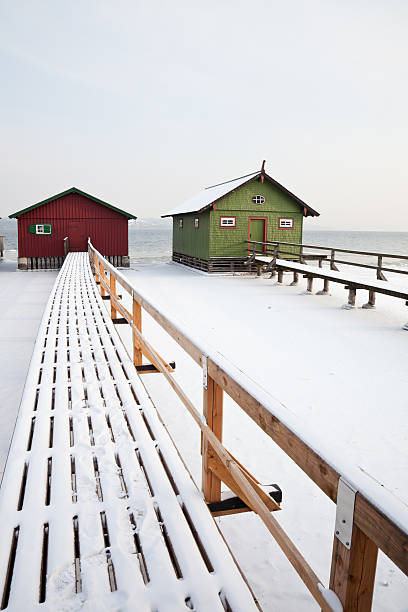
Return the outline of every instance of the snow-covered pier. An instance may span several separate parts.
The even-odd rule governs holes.
[[[57,610],[89,609],[152,610],[194,609],[199,610],[256,610],[254,600],[198,491],[180,460],[117,334],[94,284],[86,252],[68,255],[51,293],[38,334],[0,493],[0,586],[1,608],[15,611],[40,609]]]
[[[0,581],[3,609],[47,608],[131,609],[137,600],[139,609],[251,609],[255,604],[212,520],[210,504],[221,497],[221,480],[258,514],[321,608],[349,610],[370,610],[379,549],[407,575],[408,527],[405,499],[398,489],[403,467],[403,456],[391,451],[397,444],[396,431],[403,441],[398,395],[393,398],[394,411],[387,414],[388,430],[372,440],[361,436],[365,461],[358,460],[356,438],[370,413],[372,419],[381,420],[382,397],[390,396],[378,385],[374,390],[380,406],[373,405],[369,384],[380,358],[373,353],[380,334],[387,351],[384,381],[394,380],[399,391],[403,386],[402,352],[407,333],[400,330],[398,310],[389,317],[387,326],[380,310],[362,318],[363,313],[338,312],[338,295],[315,298],[320,306],[311,306],[312,297],[285,285],[272,286],[271,280],[206,278],[190,270],[164,266],[121,274],[89,245],[100,296],[85,254],[70,255],[50,296],[38,336],[0,496],[1,528]],[[257,429],[312,480],[323,497],[337,504],[337,512],[325,535],[320,520],[309,516],[319,511],[311,498],[296,493],[288,504],[285,484],[283,511],[276,516],[269,511],[278,509],[259,482],[242,466],[241,447],[247,436],[242,434],[234,448],[225,423],[230,398],[257,425]],[[151,401],[152,397],[160,411],[173,401],[162,385],[170,383],[180,403],[175,416],[187,442],[191,434],[181,407],[186,407],[202,434],[202,486],[205,502],[190,479]],[[318,528],[317,540],[334,539],[330,584],[320,566],[321,581],[294,544],[282,529],[286,511],[301,526],[303,515],[309,517],[308,531]],[[328,403],[328,374],[344,377],[334,382],[348,394],[347,380],[363,355],[366,374],[361,373],[362,394],[350,393],[349,402],[339,402],[340,395]],[[190,356],[203,377],[200,389],[205,420],[188,397],[198,395],[191,385],[185,393],[179,380],[183,354]],[[177,360],[176,372],[142,335],[142,311],[147,331],[157,324],[171,340],[170,357]],[[271,607],[276,596],[279,609],[291,609],[292,578],[269,567],[268,579],[274,584]],[[256,465],[264,482],[281,482],[281,465],[269,458]],[[308,408],[306,419],[291,408],[306,394],[309,379],[316,376],[320,385],[312,385],[316,404]],[[301,343],[308,347],[308,360],[292,351],[289,340],[300,327],[288,325],[301,320]],[[142,381],[138,374],[143,354],[159,372]],[[128,357],[116,331],[133,343],[133,360]],[[313,351],[309,341],[320,328],[319,350]],[[287,406],[271,395],[271,372],[277,393]],[[259,334],[254,361],[248,349]],[[239,462],[221,444],[222,438],[227,440]],[[230,519],[252,523],[255,514]],[[262,445],[252,452],[251,471]],[[252,324],[242,329],[242,321],[250,315]],[[379,442],[387,448],[387,456],[378,452]],[[284,603],[276,588],[277,583],[286,594]],[[28,564],[32,569],[28,583],[24,571]],[[352,396],[361,402],[357,413]],[[222,305],[213,321],[215,304]],[[304,599],[293,604],[301,610]]]

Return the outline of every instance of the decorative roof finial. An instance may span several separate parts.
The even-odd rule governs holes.
[[[265,171],[265,160],[263,160],[261,170],[262,173],[266,172]]]

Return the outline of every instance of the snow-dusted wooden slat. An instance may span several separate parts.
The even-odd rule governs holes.
[[[0,493],[0,608],[9,610],[66,609],[176,610],[256,610],[256,606],[201,496],[183,465],[118,336],[94,283],[86,253],[73,253],[68,256],[52,290],[38,334]]]

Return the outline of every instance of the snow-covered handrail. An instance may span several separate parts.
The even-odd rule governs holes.
[[[137,290],[122,273],[117,270],[89,243],[89,253],[103,291],[111,291],[111,308],[117,309],[131,325],[134,332],[141,332],[141,309],[146,310],[195,361],[205,369],[208,388],[204,391],[204,413],[207,423],[214,432],[221,431],[220,422],[222,418],[222,394],[224,390],[336,504],[340,477],[356,491],[354,507],[351,546],[347,546],[334,536],[333,555],[330,586],[337,594],[346,610],[359,609],[369,610],[371,608],[378,547],[404,572],[408,575],[408,520],[405,506],[381,486],[358,472],[351,466],[345,471],[336,466],[346,464],[346,460],[339,461],[333,450],[316,438],[305,437],[300,424],[289,418],[282,405],[224,357],[201,340],[197,340],[185,327],[168,319],[159,305]],[[133,304],[133,317],[121,304],[116,293],[116,280],[131,295]],[[203,451],[203,489],[207,499],[214,487],[207,477],[211,470]],[[159,369],[168,378],[172,378],[160,363],[160,357],[154,351],[148,353],[153,362],[159,362]],[[134,341],[135,359],[141,358],[140,342]]]
[[[321,260],[329,257],[330,269],[337,271],[336,263],[358,267],[376,270],[376,275],[378,280],[387,280],[382,272],[388,272],[400,274],[408,274],[408,270],[394,268],[384,267],[383,262],[384,258],[408,261],[408,255],[393,254],[367,251],[361,251],[317,245],[311,245],[300,243],[295,243],[280,241],[263,241],[265,242],[247,240],[248,245],[253,245],[254,251],[260,246],[262,254],[269,253],[293,256],[302,263],[303,258],[310,258],[310,255],[305,254],[304,249],[315,249],[321,251],[327,251],[328,253],[312,257],[320,260],[318,261],[320,266]],[[377,265],[341,259],[336,259],[336,252],[354,255],[373,257],[377,257]],[[295,247],[295,250],[284,250],[288,247]]]

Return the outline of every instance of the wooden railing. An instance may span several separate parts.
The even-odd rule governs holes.
[[[274,257],[290,258],[304,264],[306,258],[310,258],[310,254],[305,253],[305,249],[315,249],[324,252],[323,256],[319,260],[319,266],[323,258],[329,261],[331,270],[338,271],[336,264],[342,264],[376,270],[377,280],[387,280],[383,273],[388,272],[402,274],[408,274],[408,270],[386,267],[382,264],[384,259],[397,259],[406,261],[408,264],[408,255],[403,255],[345,249],[314,245],[276,241],[263,242],[251,241],[249,239],[248,244],[253,246],[249,249],[255,254],[268,254]],[[376,265],[343,259],[336,259],[336,253],[341,253],[378,258]],[[290,247],[296,247],[296,250],[286,250]]]
[[[136,367],[141,365],[143,354],[163,374],[202,431],[202,489],[207,502],[220,500],[220,485],[222,481],[246,503],[248,507],[258,514],[323,611],[332,609],[327,600],[326,591],[320,580],[270,512],[278,509],[256,480],[222,445],[222,408],[224,391],[239,405],[320,488],[333,502],[337,502],[338,494],[347,484],[347,476],[338,472],[327,459],[320,455],[297,433],[282,421],[272,405],[264,405],[251,390],[253,387],[249,381],[247,386],[241,375],[234,375],[217,354],[208,355],[201,346],[167,318],[160,309],[148,300],[89,243],[89,256],[102,297],[109,295],[113,321],[120,315],[133,331],[133,360]],[[342,522],[350,521],[350,541],[343,542],[334,534],[330,584],[330,589],[336,593],[346,611],[371,611],[378,547],[408,576],[408,533],[402,530],[389,516],[361,491],[355,491],[354,506],[339,509],[346,511]],[[203,410],[205,421],[173,377],[172,369],[142,335],[142,308],[203,368]],[[132,312],[126,309],[117,294],[117,282],[128,293],[132,301]]]
[[[69,251],[69,237],[65,237],[63,241],[64,247],[64,256],[66,257],[68,255]]]

